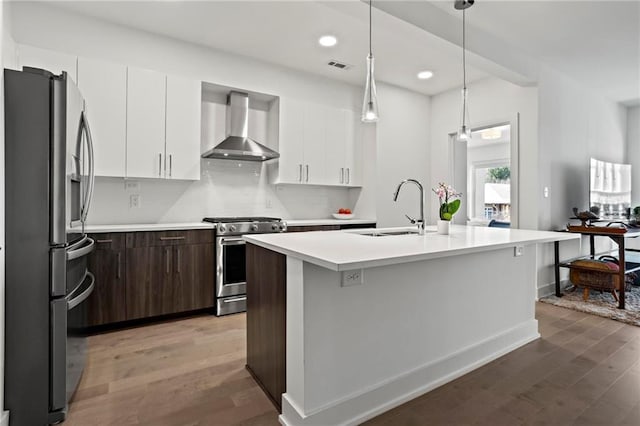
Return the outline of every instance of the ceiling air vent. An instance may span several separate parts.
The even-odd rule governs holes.
[[[329,66],[337,68],[343,70],[347,70],[353,67],[351,65],[343,63],[333,60],[332,60],[328,62],[328,64]]]

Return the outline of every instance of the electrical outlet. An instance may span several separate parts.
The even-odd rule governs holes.
[[[522,256],[524,251],[524,247],[522,246],[518,246],[514,247],[514,257],[518,257]]]
[[[138,194],[134,194],[130,195],[130,203],[129,207],[131,208],[135,208],[136,209],[141,207],[141,196]]]
[[[140,189],[140,183],[139,181],[125,180],[125,190],[127,191],[134,192],[138,192]]]
[[[341,286],[344,287],[358,285],[363,284],[363,269],[357,270],[342,271],[342,281]]]
[[[544,198],[548,198],[549,196],[549,187],[544,187],[543,192],[543,194]]]
[[[265,202],[265,206],[267,209],[271,209],[272,207],[272,200],[269,198],[267,198]]]

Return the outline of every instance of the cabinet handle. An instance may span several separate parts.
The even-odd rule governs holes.
[[[96,243],[111,243],[114,241],[111,239],[108,239],[104,240],[96,240]]]
[[[180,259],[181,255],[180,254],[180,248],[178,247],[176,251],[177,251],[177,257],[176,270],[179,275],[180,273],[180,263],[181,265]]]
[[[344,168],[341,168],[340,171],[340,183],[343,184],[344,182]]]
[[[301,182],[302,182],[303,176],[302,168],[302,164],[299,164],[299,176],[298,181]]]
[[[162,153],[159,153],[159,177],[163,176],[162,175]]]
[[[166,264],[166,274],[169,274],[170,272],[170,250],[168,249],[165,250]]]
[[[349,184],[350,182],[350,168],[347,168],[346,171],[347,172],[346,179],[346,183]]]
[[[116,278],[119,279],[121,278],[121,254],[122,253],[118,252],[117,257],[117,274]]]
[[[159,239],[162,241],[168,241],[179,240],[183,240],[187,237],[183,236],[174,236],[172,237],[160,237]]]
[[[310,181],[309,180],[309,165],[306,165],[306,182]]]
[[[169,157],[169,177],[172,177],[172,154],[170,154]]]

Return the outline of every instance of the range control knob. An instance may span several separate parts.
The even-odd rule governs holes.
[[[274,223],[271,227],[273,231],[278,231],[279,229],[279,225]]]
[[[255,232],[257,232],[259,228],[257,224],[252,224],[251,226],[251,230]]]
[[[229,231],[231,232],[235,232],[236,230],[236,226],[234,225],[230,225],[229,227]]]
[[[218,231],[221,233],[227,232],[226,231],[226,226],[224,224],[220,224],[218,227]]]

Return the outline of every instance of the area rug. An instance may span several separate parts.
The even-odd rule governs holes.
[[[559,298],[554,295],[541,298],[538,301],[550,304],[619,321],[640,327],[640,287],[636,286],[632,286],[630,291],[625,292],[625,310],[621,310],[617,308],[617,304],[610,293],[600,293],[599,291],[591,290],[589,300],[583,301],[581,288],[574,291],[568,291],[573,287],[570,285],[563,290],[564,296]]]

